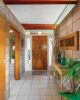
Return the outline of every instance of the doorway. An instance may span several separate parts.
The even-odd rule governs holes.
[[[46,70],[46,71],[51,69],[52,62],[52,58],[53,46],[52,48],[53,40],[53,36],[51,35],[28,35],[30,36],[25,36],[25,71],[31,71],[29,72],[34,71],[38,71],[42,70],[40,71],[44,70],[42,71]]]
[[[18,33],[19,32],[14,29],[12,29],[13,31],[14,32],[10,33],[9,42],[10,40],[9,51],[10,52],[9,56],[10,60],[9,58],[10,67],[8,68],[10,68],[9,72],[9,76],[10,80],[9,79],[10,86],[9,84],[10,92],[10,96],[12,92],[12,88],[14,88],[16,80],[20,80],[20,45],[21,47],[20,34]]]
[[[9,49],[10,53],[9,55],[11,56],[9,56],[10,60],[9,58],[10,64],[10,89],[14,86],[15,80],[15,76],[14,78],[15,72],[14,74],[15,70],[14,72],[15,62],[15,35],[14,34],[10,34],[10,51]]]

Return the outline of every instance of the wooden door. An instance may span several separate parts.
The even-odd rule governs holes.
[[[47,36],[32,36],[32,69],[35,70],[47,70]]]
[[[0,29],[0,100],[4,100],[5,96],[5,59],[6,51],[5,53],[6,49],[6,34],[2,31]]]
[[[6,34],[5,29],[4,31],[6,21],[5,21],[4,17],[0,15],[0,100],[5,100],[5,83],[6,85],[5,78],[5,63],[6,61],[5,62],[6,58]]]

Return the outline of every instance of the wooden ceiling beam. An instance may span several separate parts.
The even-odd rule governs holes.
[[[25,29],[30,30],[55,30],[56,29],[56,25],[54,24],[22,24]]]
[[[78,1],[79,0],[2,0],[7,4],[76,4]]]

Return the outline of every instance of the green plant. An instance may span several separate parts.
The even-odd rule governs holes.
[[[62,57],[61,60],[61,65],[63,65],[63,66],[67,64],[66,58],[64,57]]]
[[[67,68],[65,67],[71,68],[75,65],[79,63],[80,63],[80,61],[78,61],[74,59],[66,59],[66,61],[64,65],[62,65],[63,68]]]
[[[78,81],[80,80],[80,61],[72,61],[72,63],[68,64],[72,66],[71,67],[67,74],[65,75],[68,76],[69,76],[71,80],[76,78],[77,82]],[[59,96],[60,95],[69,99],[70,100],[80,100],[80,92],[78,91],[73,91],[71,92],[59,92]]]
[[[69,92],[59,92],[60,95],[69,99],[70,100],[80,100],[80,92],[71,92],[73,93]]]

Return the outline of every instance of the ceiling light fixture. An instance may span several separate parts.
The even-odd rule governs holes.
[[[41,35],[42,33],[43,32],[38,32],[38,35]]]

